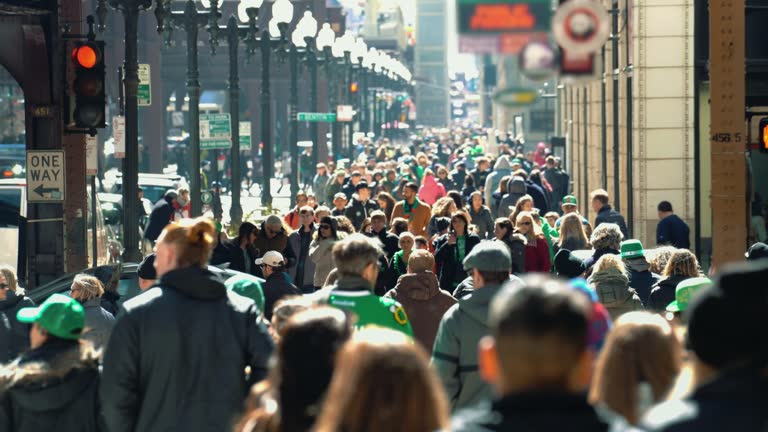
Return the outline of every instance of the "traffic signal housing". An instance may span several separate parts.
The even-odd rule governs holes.
[[[758,142],[760,149],[760,151],[764,153],[768,153],[768,117],[760,119],[759,126],[759,137]]]
[[[359,88],[357,82],[352,82],[351,84],[350,82],[349,90],[351,94],[355,94],[358,92]]]
[[[69,61],[71,66],[72,75],[71,87],[68,93],[69,103],[68,117],[66,123],[68,127],[89,130],[106,127],[105,121],[106,95],[104,53],[104,41],[74,41],[71,46],[70,57]]]

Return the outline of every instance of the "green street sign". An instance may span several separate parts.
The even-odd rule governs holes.
[[[208,150],[227,149],[231,148],[231,140],[227,139],[210,139],[208,140],[200,140],[200,146],[201,150]]]
[[[206,205],[212,204],[213,196],[212,192],[208,191],[205,191],[201,192],[201,202]]]
[[[240,151],[248,151],[252,150],[251,131],[251,123],[246,121],[247,122],[239,122],[239,147]]]
[[[534,89],[518,87],[510,87],[499,90],[495,93],[493,97],[494,102],[505,107],[521,107],[528,106],[536,102],[538,98],[538,91]]]
[[[336,122],[336,114],[332,113],[319,113],[303,112],[299,112],[297,116],[298,121],[313,122]]]
[[[138,64],[138,73],[139,81],[137,97],[138,102],[138,106],[151,106],[151,81],[150,64]]]
[[[200,142],[201,149],[227,149],[231,147],[231,126],[230,115],[227,113],[218,113],[214,114],[201,114],[199,118]]]

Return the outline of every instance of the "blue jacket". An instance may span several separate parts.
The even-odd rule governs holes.
[[[612,208],[610,205],[604,205],[599,211],[595,221],[595,230],[601,223],[614,223],[618,225],[625,239],[630,239],[628,229],[624,218],[621,214],[614,210]]]
[[[671,245],[680,249],[690,249],[690,230],[687,224],[680,218],[677,215],[673,214],[658,221],[656,236],[658,245]]]

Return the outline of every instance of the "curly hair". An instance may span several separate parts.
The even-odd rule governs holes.
[[[606,249],[620,250],[621,241],[623,240],[623,235],[618,225],[613,223],[603,223],[596,227],[591,235],[590,242],[595,250]]]
[[[670,246],[661,246],[663,247],[658,247],[653,251],[651,259],[649,261],[650,267],[650,271],[659,275],[663,273],[671,257],[677,250],[677,248]]]
[[[696,256],[690,251],[686,249],[679,249],[672,254],[664,270],[663,275],[667,277],[672,276],[696,277],[701,276],[701,270]]]

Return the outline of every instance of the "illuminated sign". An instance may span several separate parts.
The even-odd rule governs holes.
[[[458,22],[458,30],[460,34],[507,33],[545,32],[549,30],[551,19],[551,2],[547,0],[530,0],[522,2],[512,3],[508,1],[486,0],[458,0],[457,8]]]

